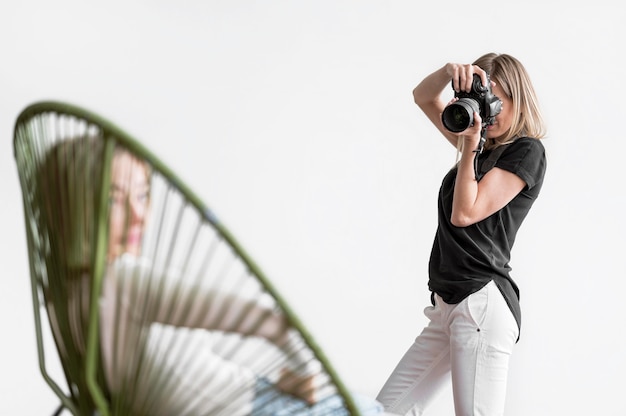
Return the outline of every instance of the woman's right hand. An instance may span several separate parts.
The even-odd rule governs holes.
[[[310,405],[316,403],[316,398],[315,375],[302,375],[288,369],[283,369],[281,372],[280,377],[277,384],[277,388],[285,393],[289,394],[307,402]]]
[[[463,91],[468,92],[472,89],[473,75],[478,74],[483,82],[487,83],[487,76],[486,72],[476,65],[469,64],[447,63],[423,79],[413,90],[414,101],[448,141],[452,145],[456,148],[458,143],[459,137],[446,129],[441,120],[442,114],[449,100],[444,97],[444,93],[451,83],[456,92]]]
[[[445,70],[451,80],[455,92],[463,91],[467,92],[471,91],[473,80],[473,75],[476,74],[480,76],[482,81],[483,86],[487,86],[487,74],[483,69],[476,65],[468,64],[449,63],[445,65]]]

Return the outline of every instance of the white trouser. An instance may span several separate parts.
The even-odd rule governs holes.
[[[518,327],[513,315],[493,280],[479,291],[471,295],[458,304],[447,304],[435,294],[435,306],[429,306],[424,311],[430,322],[407,351],[383,387],[377,398],[384,406],[387,412],[404,415],[421,415],[427,406],[448,381],[448,374],[451,374],[456,416],[489,416],[502,415],[504,410],[509,358],[518,337]]]

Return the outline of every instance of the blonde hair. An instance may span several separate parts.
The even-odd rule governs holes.
[[[101,214],[100,209],[99,190],[102,183],[104,152],[104,138],[97,136],[77,136],[53,144],[46,154],[38,173],[38,198],[41,211],[39,217],[41,230],[47,241],[46,245],[50,259],[69,269],[74,269],[88,272],[96,242],[96,217]],[[145,171],[149,183],[151,178],[151,168],[148,162],[138,158],[129,150],[116,144],[112,160],[126,154],[138,161]]]
[[[507,144],[522,136],[540,139],[546,136],[546,127],[540,109],[536,93],[527,71],[520,61],[508,54],[487,53],[479,58],[473,63],[489,73],[491,80],[497,83],[503,91],[513,102],[513,118],[511,127],[505,135],[494,143],[486,143],[485,148],[493,148],[503,144]]]

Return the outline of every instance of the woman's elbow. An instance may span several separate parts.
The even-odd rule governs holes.
[[[467,227],[475,222],[469,217],[465,215],[453,214],[451,216],[450,221],[453,226],[461,228]]]
[[[432,101],[432,98],[427,97],[421,90],[419,85],[413,89],[412,93],[414,102],[419,106],[421,107],[429,101]]]

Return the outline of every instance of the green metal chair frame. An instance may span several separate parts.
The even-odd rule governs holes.
[[[42,376],[61,401],[61,406],[75,415],[85,414],[85,410],[95,407],[100,415],[114,414],[104,385],[101,362],[100,313],[97,300],[101,294],[101,288],[106,269],[106,254],[108,234],[107,202],[109,196],[111,171],[110,167],[115,147],[121,146],[147,162],[153,171],[165,179],[197,214],[203,226],[211,228],[235,254],[247,269],[250,275],[275,302],[278,308],[286,317],[291,328],[298,333],[324,371],[337,394],[342,398],[349,413],[355,415],[359,414],[351,396],[325,354],[301,321],[259,267],[207,205],[195,194],[157,157],[139,142],[108,120],[80,107],[63,102],[46,101],[35,103],[25,108],[17,118],[14,131],[14,153],[22,190],[29,259],[33,309],[39,365]],[[43,318],[48,312],[45,302],[47,286],[46,267],[42,262],[40,253],[45,242],[37,221],[41,213],[37,203],[39,185],[37,174],[52,144],[64,140],[73,134],[72,127],[62,127],[67,124],[73,126],[78,125],[81,132],[95,131],[101,140],[102,154],[101,177],[94,180],[99,192],[99,205],[94,223],[94,244],[91,255],[92,280],[84,362],[61,362],[67,379],[62,383],[49,374],[46,362],[47,351],[43,334]],[[80,373],[85,382],[84,386],[71,378]]]

